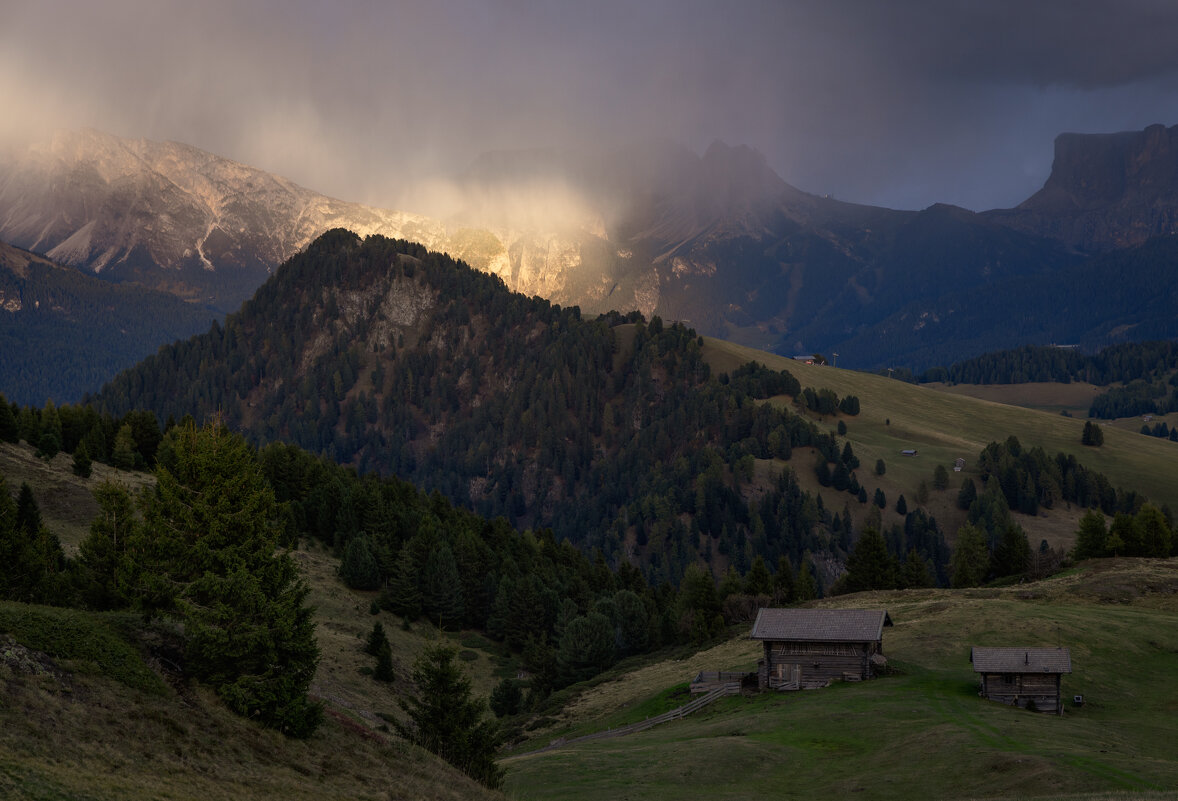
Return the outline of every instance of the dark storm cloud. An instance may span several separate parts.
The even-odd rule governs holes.
[[[575,3],[499,2],[183,2],[12,0],[0,8],[0,97],[3,135],[85,124],[124,135],[176,139],[287,175],[311,187],[353,199],[391,204],[407,185],[441,171],[459,169],[483,150],[534,147],[600,147],[637,137],[671,137],[701,151],[715,137],[763,150],[783,178],[809,191],[894,206],[921,207],[940,200],[976,208],[1015,204],[1040,186],[1050,166],[1052,139],[1061,131],[1111,131],[1178,122],[1178,4],[1170,2],[943,2],[697,2],[690,0]]]

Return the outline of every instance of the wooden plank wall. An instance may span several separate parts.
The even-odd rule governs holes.
[[[1059,674],[982,674],[982,696],[1000,703],[1025,707],[1033,700],[1037,710],[1047,712],[1061,712],[1061,683]]]
[[[765,642],[765,656],[760,673],[760,687],[798,685],[805,687],[823,686],[829,682],[849,679],[860,680],[872,677],[870,658],[873,649],[871,644],[835,643],[823,643]]]

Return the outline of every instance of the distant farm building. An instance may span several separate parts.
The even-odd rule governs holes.
[[[916,449],[905,449],[901,451],[901,455],[911,457],[915,457],[918,453]]]
[[[814,364],[814,358],[811,356],[800,355],[792,357],[793,360],[805,363],[810,365]]]
[[[784,690],[820,687],[839,680],[857,681],[873,678],[887,664],[882,652],[882,628],[893,624],[886,610],[779,609],[769,608],[759,612],[749,637],[763,641],[764,657],[759,661],[758,688]]]
[[[976,647],[971,648],[971,660],[975,672],[980,673],[981,687],[979,694],[983,697],[1001,703],[1062,715],[1061,679],[1063,674],[1072,672],[1069,648],[1001,647]]]
[[[964,469],[965,463],[965,458],[956,458],[954,465],[954,472],[960,472]]]

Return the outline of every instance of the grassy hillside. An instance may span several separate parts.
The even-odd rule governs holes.
[[[910,502],[921,480],[931,483],[936,464],[951,468],[956,457],[966,459],[965,477],[972,475],[978,453],[987,444],[1015,435],[1025,447],[1041,446],[1050,456],[1061,451],[1075,455],[1083,464],[1107,475],[1113,485],[1141,491],[1156,502],[1178,509],[1178,484],[1173,479],[1173,468],[1178,452],[1173,443],[1150,437],[1117,425],[1104,426],[1106,443],[1098,449],[1080,445],[1084,419],[939,391],[875,375],[803,363],[719,340],[705,338],[704,356],[715,371],[727,371],[754,359],[774,369],[789,369],[804,386],[832,388],[841,397],[850,393],[859,397],[862,411],[857,417],[843,417],[848,427],[847,436],[861,462],[860,480],[870,488],[883,484],[891,504],[896,496],[886,488],[905,493]],[[1079,514],[1066,508],[1054,510],[1039,519],[1020,519],[1034,542],[1038,533],[1052,540],[1060,538]],[[941,521],[952,523],[952,502],[963,476],[951,473],[951,491],[934,495],[930,506]],[[883,481],[869,475],[876,459],[884,459],[888,469]],[[823,499],[841,509],[843,499],[836,492]],[[917,449],[916,457],[900,456],[903,449]],[[809,466],[795,457],[795,470]],[[837,421],[828,417],[823,423],[833,429]]]
[[[1106,560],[1041,583],[1006,589],[905,591],[848,596],[829,606],[887,608],[897,625],[884,631],[884,649],[897,673],[871,682],[834,685],[826,690],[730,698],[686,719],[623,738],[588,742],[537,754],[520,753],[507,759],[509,796],[524,799],[708,799],[853,797],[867,799],[958,798],[1178,798],[1178,758],[1172,746],[1178,730],[1178,560]],[[1074,673],[1064,677],[1064,696],[1085,695],[1084,707],[1068,707],[1063,717],[1030,713],[979,699],[969,659],[970,645],[1060,645],[1071,647]],[[630,673],[585,695],[569,712],[583,730],[626,722],[626,712],[690,679],[698,669],[748,669],[758,657],[759,644],[740,637],[688,661],[663,663]],[[559,731],[545,732],[536,744],[544,744]]]
[[[368,609],[375,594],[349,591],[337,577],[338,560],[322,548],[297,550],[294,557],[311,589],[321,660],[310,694],[325,704],[326,721],[309,741],[291,740],[233,715],[210,691],[182,678],[173,667],[182,660],[174,633],[164,624],[145,625],[138,614],[95,613],[0,602],[0,799],[321,799],[499,798],[440,760],[389,734],[388,720],[399,713],[398,698],[412,689],[408,679],[413,662],[426,645],[445,637],[460,648],[477,693],[485,696],[512,665],[489,654],[491,644],[479,636],[443,633],[424,623],[404,632],[392,615],[371,616]],[[96,464],[96,476],[84,480],[71,475],[68,457],[60,455],[51,462],[34,457],[27,446],[0,445],[0,471],[13,491],[25,480],[32,486],[47,526],[60,536],[67,551],[74,551],[98,510],[89,490],[106,477],[138,487],[151,480],[147,474],[119,472]],[[361,651],[366,637],[376,619],[381,620],[392,641],[396,678],[386,685],[370,676],[374,660]]]
[[[169,685],[147,666],[166,664],[157,659],[144,660],[143,649],[158,650],[135,616],[92,614],[0,602],[0,796],[9,799],[234,799],[455,799],[503,797],[485,790],[430,754],[360,725],[336,705],[328,703],[326,722],[309,741],[292,740],[233,715],[208,690],[170,677]]]

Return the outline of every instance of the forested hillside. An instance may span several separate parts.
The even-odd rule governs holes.
[[[12,400],[21,404],[72,403],[155,350],[160,343],[170,342],[205,330],[215,313],[196,304],[185,303],[171,295],[136,286],[113,284],[0,242],[0,388]]]
[[[515,525],[546,526],[584,547],[601,546],[607,555],[635,554],[655,576],[678,580],[685,566],[718,550],[745,571],[757,553],[772,561],[785,554],[797,565],[807,549],[822,550],[843,523],[798,488],[788,472],[752,491],[756,460],[774,460],[779,472],[795,448],[812,447],[836,470],[854,471],[852,451],[807,421],[755,399],[801,389],[789,375],[752,367],[711,381],[695,334],[682,326],[615,315],[584,321],[578,312],[508,292],[500,281],[413,244],[334,231],[286,264],[237,315],[200,337],[168,347],[119,377],[92,400],[105,412],[145,407],[163,418],[217,413],[261,442],[283,440],[365,470],[399,475],[489,516],[503,515]]]
[[[1178,385],[1178,341],[1164,340],[1121,344],[1107,347],[1093,355],[1071,348],[1025,346],[1021,348],[988,354],[951,365],[927,370],[919,379],[924,382],[938,381],[974,384],[1015,384],[1033,382],[1085,382],[1101,386],[1116,384],[1095,399],[1089,411],[1091,417],[1107,419],[1178,411],[1178,393],[1172,389]]]
[[[901,366],[919,370],[1001,349],[1013,349],[1032,343],[1073,343],[1090,350],[1121,342],[1157,340],[1178,336],[1178,286],[1167,280],[1178,257],[1178,236],[1163,236],[1135,246],[1067,266],[1038,273],[999,279],[982,286],[952,291],[930,301],[914,299],[905,308],[833,345],[851,363],[866,366]]]

